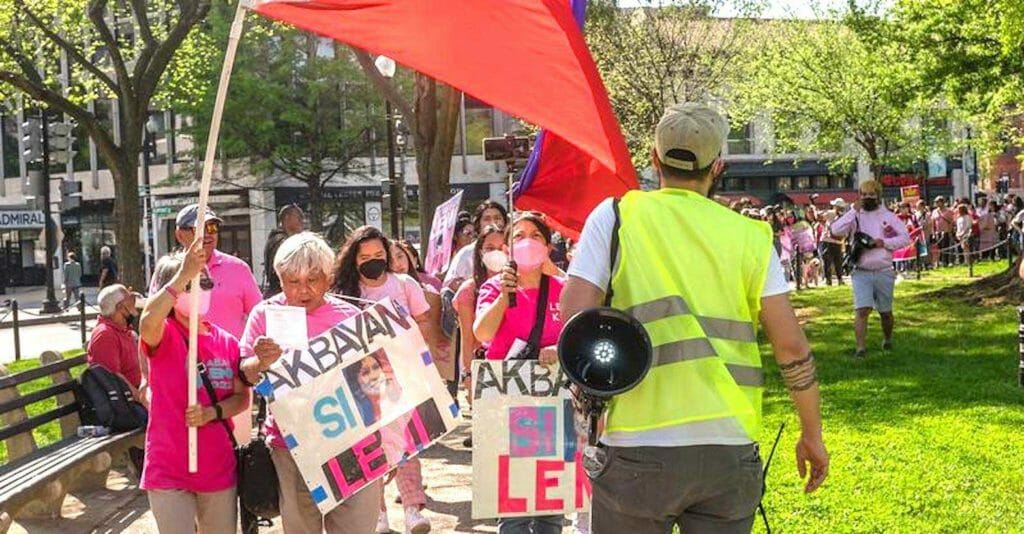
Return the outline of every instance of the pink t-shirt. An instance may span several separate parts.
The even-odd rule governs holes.
[[[476,301],[476,284],[474,279],[470,278],[462,282],[452,300],[452,304],[456,311],[459,311],[465,307],[467,307],[475,313]]]
[[[228,433],[218,420],[198,428],[198,471],[192,475],[188,473],[188,434],[185,418],[188,398],[186,365],[188,354],[187,343],[188,329],[171,317],[165,321],[164,333],[159,345],[153,350],[143,343],[143,351],[149,358],[149,382],[151,394],[151,403],[145,441],[145,460],[140,486],[146,490],[180,490],[194,492],[217,492],[234,486],[236,482],[235,456]],[[219,399],[225,399],[234,392],[234,381],[239,363],[239,346],[236,338],[217,326],[206,322],[209,332],[198,337],[198,360],[204,364]],[[206,406],[212,405],[200,380],[197,376],[197,402]]]
[[[212,292],[210,307],[204,318],[210,322],[226,330],[238,339],[242,335],[249,312],[262,298],[258,285],[248,264],[236,257],[214,250],[207,262],[207,272],[214,285]],[[150,282],[150,295],[155,295],[161,288],[156,286],[155,273]]]
[[[517,293],[517,307],[508,308],[486,354],[488,360],[502,360],[506,358],[515,339],[528,340],[535,320],[537,303],[540,289],[526,289],[518,288]],[[545,322],[540,341],[540,348],[555,345],[561,332],[563,325],[558,306],[559,299],[564,283],[562,279],[555,277],[549,277],[549,290]],[[481,315],[500,295],[499,274],[485,282],[480,288],[477,303],[477,316]]]
[[[339,298],[327,294],[323,304],[312,312],[307,312],[307,338],[313,338],[360,312],[358,308]],[[242,358],[247,358],[255,355],[253,348],[258,338],[265,335],[267,330],[266,319],[266,305],[286,305],[287,301],[283,293],[279,293],[257,304],[250,314],[240,344]],[[268,445],[279,448],[286,448],[285,444],[272,415],[268,415],[267,424]]]
[[[413,317],[417,317],[429,311],[430,307],[426,300],[422,287],[407,274],[387,273],[387,278],[384,284],[374,287],[360,284],[360,298],[372,301],[377,301],[387,298],[393,299],[406,309]]]

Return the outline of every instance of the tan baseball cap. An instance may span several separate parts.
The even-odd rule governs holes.
[[[681,170],[692,171],[706,168],[718,158],[729,132],[729,124],[722,115],[706,105],[693,103],[675,104],[666,109],[655,130],[655,150],[661,163]]]

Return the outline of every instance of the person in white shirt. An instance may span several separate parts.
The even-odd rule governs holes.
[[[443,281],[443,286],[456,291],[463,281],[473,276],[473,266],[472,262],[475,240],[456,252],[453,257]],[[476,235],[479,235],[484,228],[489,225],[494,225],[502,229],[508,224],[508,214],[506,208],[495,200],[487,200],[479,205],[475,211],[472,220]]]

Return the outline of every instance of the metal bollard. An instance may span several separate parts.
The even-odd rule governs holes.
[[[14,339],[15,351],[15,361],[21,361],[21,355],[20,332],[18,303],[16,299],[11,301],[11,306],[13,318]]]
[[[1018,386],[1024,388],[1024,307],[1018,307],[1019,319],[1019,361]]]
[[[85,349],[87,345],[86,328],[86,298],[83,291],[79,296],[80,327],[82,347]]]

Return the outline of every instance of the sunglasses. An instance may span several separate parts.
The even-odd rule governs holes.
[[[216,221],[207,221],[204,226],[204,235],[215,235],[219,233],[219,229],[220,223]],[[193,231],[194,233],[194,228],[186,228],[185,230]]]
[[[213,282],[210,278],[203,276],[205,277],[200,277],[200,289],[207,291],[211,290],[215,287]],[[191,281],[186,284],[185,292],[189,292],[191,289]]]

